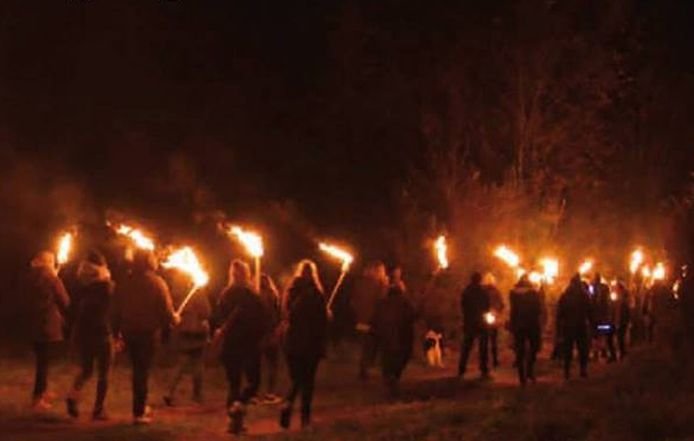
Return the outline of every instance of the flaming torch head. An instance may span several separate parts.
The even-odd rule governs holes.
[[[665,266],[662,262],[658,262],[652,272],[652,277],[654,281],[660,281],[665,280],[666,276],[666,270]]]
[[[502,260],[506,263],[512,268],[516,268],[520,265],[520,260],[519,256],[506,246],[502,245],[497,247],[494,252],[494,256]]]
[[[319,250],[323,251],[329,255],[338,259],[342,261],[342,271],[345,272],[349,269],[354,259],[352,255],[346,251],[335,246],[324,243],[319,243]]]
[[[541,264],[543,268],[543,272],[542,276],[546,283],[552,284],[559,273],[559,264],[557,260],[552,258],[546,258],[541,260]]]
[[[237,226],[233,226],[229,229],[229,233],[235,236],[241,243],[252,257],[259,258],[263,256],[264,252],[263,242],[261,236],[253,232],[246,231]]]
[[[533,271],[528,274],[528,280],[532,283],[537,285],[541,284],[544,279],[544,278],[543,274],[536,271]]]
[[[58,243],[58,249],[56,255],[56,261],[58,265],[62,265],[66,263],[69,259],[73,241],[73,234],[68,232],[62,235]]]
[[[138,248],[144,250],[150,251],[154,251],[155,247],[153,240],[148,237],[141,231],[127,225],[121,225],[115,230],[119,234],[128,237],[134,244]]]
[[[579,265],[578,271],[581,276],[585,276],[586,275],[592,270],[594,263],[592,260],[588,259],[584,261],[583,261],[580,266]]]
[[[447,245],[445,236],[441,235],[436,239],[434,246],[436,255],[438,260],[439,268],[443,270],[447,269],[449,267],[449,263],[447,255]]]
[[[496,317],[494,313],[490,311],[484,314],[484,319],[487,324],[490,325],[490,326],[495,324],[496,322]]]
[[[170,268],[179,270],[187,274],[191,279],[195,287],[198,288],[205,286],[209,281],[209,276],[204,270],[193,250],[189,247],[183,247],[171,253],[161,265],[165,268],[170,269]]]
[[[644,256],[643,252],[639,249],[637,249],[631,254],[630,265],[629,267],[632,274],[635,274],[638,270],[641,265],[644,261]]]

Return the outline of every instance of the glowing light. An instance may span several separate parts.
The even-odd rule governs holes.
[[[651,269],[647,266],[644,266],[641,271],[641,275],[642,275],[644,279],[649,279],[652,277],[652,273]]]
[[[587,259],[586,260],[582,262],[578,269],[579,274],[581,275],[585,275],[589,273],[593,268],[594,264],[593,260]]]
[[[496,322],[496,317],[494,313],[492,312],[488,312],[484,314],[484,318],[485,322],[489,325],[494,325]]]
[[[122,224],[114,230],[119,234],[128,237],[134,244],[137,248],[150,251],[154,251],[155,247],[153,240],[145,235],[142,231],[134,228],[130,226]]]
[[[529,273],[528,278],[529,281],[534,284],[541,284],[544,278],[542,274],[536,271],[533,271]]]
[[[441,269],[446,269],[449,267],[449,263],[447,255],[447,245],[445,236],[441,234],[437,239],[434,244],[434,250],[436,254],[440,270]]]
[[[543,258],[540,263],[543,268],[543,278],[546,283],[552,284],[559,273],[559,265],[558,260],[551,258]]]
[[[58,250],[56,254],[56,260],[59,265],[65,264],[69,259],[72,248],[73,240],[73,234],[68,232],[62,235],[59,240],[58,245]]]
[[[324,243],[319,243],[319,249],[329,255],[342,261],[342,271],[345,272],[349,269],[354,259],[352,255],[346,251],[336,246]]]
[[[505,245],[500,245],[502,246],[497,247],[494,252],[494,256],[500,259],[506,263],[513,268],[517,268],[520,263],[520,259],[518,255]]]
[[[610,294],[610,299],[612,302],[616,302],[618,300],[618,296],[616,292],[612,291]]]
[[[658,262],[652,272],[652,278],[654,281],[657,280],[665,280],[666,276],[666,270],[665,266],[662,262]]]
[[[644,254],[640,249],[636,249],[631,255],[629,268],[631,273],[634,274],[638,271],[639,267],[643,264],[644,260]]]
[[[193,250],[189,247],[183,247],[171,253],[161,265],[165,268],[171,268],[176,269],[185,273],[189,276],[197,288],[205,286],[209,281],[209,276],[204,270]]]
[[[235,236],[241,243],[252,257],[259,258],[263,256],[264,252],[262,237],[256,233],[243,230],[243,229],[237,226],[233,226],[229,228],[228,233]]]

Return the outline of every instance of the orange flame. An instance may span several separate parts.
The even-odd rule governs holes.
[[[528,278],[529,281],[534,284],[541,284],[544,278],[543,274],[540,273],[536,271],[532,271],[534,272],[529,273]]]
[[[228,229],[228,234],[235,236],[253,258],[259,258],[263,256],[264,250],[262,238],[259,234],[252,232],[243,230],[241,227],[233,226]]]
[[[190,277],[197,288],[205,286],[209,281],[209,276],[203,269],[196,255],[190,247],[183,247],[171,253],[161,265],[165,268],[171,268],[179,270],[185,273]]]
[[[494,313],[492,312],[488,312],[484,314],[484,318],[485,322],[489,325],[494,325],[496,321],[496,317]]]
[[[630,266],[629,266],[631,274],[635,274],[644,261],[644,255],[641,249],[637,249],[632,252],[630,260]]]
[[[155,247],[153,240],[148,237],[141,231],[130,226],[122,224],[115,231],[119,234],[128,237],[134,244],[137,248],[150,251],[154,251]]]
[[[557,259],[551,258],[543,258],[540,263],[543,268],[543,272],[542,276],[545,282],[549,284],[552,284],[559,273],[559,264]]]
[[[331,256],[336,258],[342,261],[342,271],[345,272],[349,269],[354,259],[352,255],[346,251],[336,246],[324,243],[319,243],[319,249],[324,252]]]
[[[666,277],[666,269],[664,263],[660,262],[658,262],[652,272],[652,278],[654,281],[657,280],[664,280]]]
[[[442,235],[437,238],[434,245],[434,248],[438,261],[440,269],[446,269],[449,267],[449,263],[447,255],[447,245],[445,236]]]
[[[594,264],[593,260],[589,259],[585,259],[581,264],[578,269],[579,274],[581,275],[585,275],[591,271],[594,265]]]
[[[497,247],[493,255],[502,260],[506,263],[513,268],[517,268],[520,263],[520,259],[518,255],[505,245],[500,245],[502,246]]]
[[[63,234],[59,240],[58,245],[58,250],[56,256],[56,260],[59,265],[65,264],[69,259],[72,248],[73,240],[73,234],[68,232]]]

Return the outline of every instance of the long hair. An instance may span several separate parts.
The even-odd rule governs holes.
[[[300,280],[306,280],[310,281],[318,292],[322,295],[324,294],[323,286],[320,280],[316,264],[312,261],[308,259],[301,260],[297,266],[293,280],[291,286],[294,286],[295,283]]]
[[[250,268],[247,263],[243,261],[238,259],[234,259],[230,264],[229,268],[228,277],[227,288],[228,288],[235,284],[247,285],[251,285],[251,273]]]

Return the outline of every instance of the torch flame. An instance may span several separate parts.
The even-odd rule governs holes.
[[[540,273],[536,271],[533,271],[529,273],[528,278],[529,281],[534,284],[540,284],[543,280],[543,274]]]
[[[172,268],[177,269],[187,274],[192,280],[196,288],[204,287],[209,281],[209,276],[203,269],[196,255],[190,247],[183,247],[171,253],[161,265],[165,268]]]
[[[610,295],[610,299],[612,302],[616,302],[618,300],[618,296],[616,292],[612,291]]]
[[[70,253],[72,248],[73,238],[73,234],[68,232],[62,235],[59,241],[58,245],[58,249],[56,257],[57,263],[61,265],[65,264],[69,259]]]
[[[262,237],[256,233],[244,230],[237,226],[232,226],[228,232],[236,237],[246,249],[251,256],[255,258],[259,258],[263,256],[264,252]]]
[[[545,258],[540,261],[543,268],[543,278],[548,284],[552,284],[559,273],[559,265],[558,260],[551,258]]]
[[[579,274],[584,275],[588,273],[592,270],[594,263],[591,259],[587,259],[583,262],[582,262],[578,269]]]
[[[654,281],[657,280],[664,280],[666,276],[666,270],[665,266],[662,262],[658,262],[652,272],[652,278]]]
[[[346,251],[336,246],[324,243],[320,243],[319,246],[320,250],[325,252],[330,255],[342,261],[342,271],[345,272],[348,270],[354,259],[353,256]]]
[[[116,229],[116,233],[123,235],[127,237],[134,243],[137,248],[150,251],[153,251],[155,248],[154,242],[141,231],[127,225],[121,225]]]
[[[642,269],[641,273],[644,279],[648,279],[652,277],[652,273],[651,269],[647,266],[644,266]]]
[[[496,321],[496,317],[494,313],[490,311],[484,314],[484,318],[485,322],[489,325],[494,325]]]
[[[434,245],[435,250],[437,257],[440,269],[446,269],[449,267],[449,263],[447,255],[447,245],[445,235],[439,236]]]
[[[520,259],[518,255],[505,245],[500,245],[502,246],[497,247],[494,252],[494,256],[495,256],[507,263],[510,267],[514,268],[518,267],[520,263]]]
[[[637,249],[631,254],[630,267],[630,273],[635,274],[644,261],[644,256],[643,252],[639,249]]]

